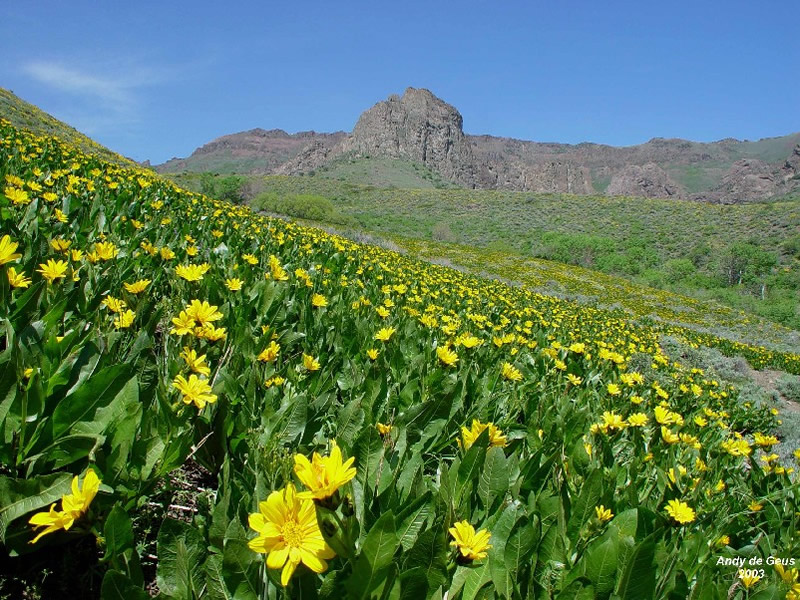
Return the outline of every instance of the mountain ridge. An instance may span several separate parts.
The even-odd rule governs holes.
[[[673,197],[725,203],[761,200],[800,189],[800,164],[791,157],[800,152],[800,132],[752,141],[727,138],[714,142],[697,142],[676,138],[654,137],[641,145],[617,146],[588,142],[576,144],[530,141],[484,134],[470,134],[463,132],[463,118],[456,108],[423,88],[407,88],[402,96],[393,94],[362,113],[351,132],[286,134],[283,130],[254,129],[217,138],[197,149],[189,158],[172,160],[155,167],[159,172],[210,171],[258,174],[308,174],[345,155],[355,159],[372,156],[410,160],[429,167],[445,179],[467,188],[516,190],[538,192],[622,195],[652,197]],[[256,134],[264,141],[260,150],[252,144]]]

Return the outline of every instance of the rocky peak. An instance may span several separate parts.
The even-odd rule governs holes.
[[[421,163],[438,172],[445,178],[470,186],[474,185],[473,157],[471,147],[463,131],[463,119],[457,109],[433,95],[429,90],[408,87],[402,96],[393,95],[364,112],[360,117],[351,135],[343,142],[342,150],[360,155],[374,155],[409,159]]]

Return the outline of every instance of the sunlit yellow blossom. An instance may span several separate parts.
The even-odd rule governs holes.
[[[175,317],[171,320],[174,326],[169,332],[178,335],[193,334],[196,323],[194,319],[185,311],[181,311],[179,317]]]
[[[473,335],[468,335],[461,337],[459,341],[461,345],[468,349],[472,349],[478,346],[483,342],[479,338]]]
[[[727,535],[721,535],[716,542],[717,545],[723,547],[729,545],[731,540],[729,536]]]
[[[597,518],[600,522],[606,522],[612,519],[614,515],[612,511],[608,509],[603,505],[595,506],[595,510]]]
[[[84,252],[82,250],[78,249],[72,249],[70,253],[71,260],[74,262],[78,262],[82,260],[84,256]]]
[[[316,308],[326,307],[328,304],[328,302],[324,295],[318,293],[314,293],[312,297],[311,302],[312,306]]]
[[[148,287],[152,280],[147,279],[143,279],[137,281],[133,283],[125,283],[123,284],[126,290],[130,293],[134,294],[138,294],[144,291]]]
[[[465,450],[469,449],[484,431],[488,429],[489,441],[490,446],[505,447],[508,442],[506,437],[501,430],[496,427],[493,422],[483,423],[476,419],[474,419],[469,429],[465,426],[460,427],[462,436],[458,442]]]
[[[460,556],[469,561],[480,560],[486,558],[488,554],[488,550],[493,547],[489,543],[491,535],[487,530],[483,529],[476,532],[475,528],[467,521],[463,520],[454,524],[448,531],[454,539],[450,544],[458,549]]]
[[[380,341],[385,341],[383,342],[389,341],[395,332],[395,328],[391,327],[382,328],[375,334],[374,339]]]
[[[65,252],[68,250],[72,243],[70,240],[66,240],[57,238],[50,241],[51,247],[57,252]]]
[[[201,301],[194,298],[186,308],[186,314],[191,318],[198,322],[199,325],[203,326],[223,318],[223,314],[217,310],[217,306],[211,305],[206,301]]]
[[[273,280],[278,281],[287,281],[289,277],[288,273],[284,270],[276,256],[272,255],[269,257],[270,273]]]
[[[216,328],[211,322],[195,328],[194,335],[198,338],[205,339],[211,342],[215,342],[227,338],[226,328]]]
[[[376,313],[382,318],[386,318],[390,315],[390,311],[384,307],[379,305],[376,309]]]
[[[255,265],[259,263],[259,262],[258,258],[251,254],[244,254],[241,258],[251,265]]]
[[[725,451],[734,456],[748,456],[752,453],[752,449],[747,441],[743,439],[737,439],[733,440],[729,439],[722,442],[721,445]]]
[[[120,329],[128,328],[132,324],[135,317],[135,313],[129,309],[122,312],[120,312],[118,317],[114,320],[113,324],[115,328]]]
[[[648,417],[646,414],[639,412],[641,413],[635,413],[629,416],[627,420],[629,426],[634,427],[641,427],[646,425],[648,421]]]
[[[391,425],[380,423],[376,423],[376,427],[381,435],[384,436],[388,435],[391,431],[392,430],[392,426]]]
[[[607,386],[607,391],[609,395],[615,396],[620,394],[621,390],[618,385],[613,383],[609,383]]]
[[[255,552],[266,554],[266,566],[271,569],[282,569],[281,582],[283,586],[287,585],[300,562],[316,573],[323,573],[328,567],[326,560],[334,557],[335,553],[327,544],[319,528],[315,506],[312,500],[299,498],[293,484],[289,483],[284,489],[270,493],[267,500],[259,503],[259,513],[249,514],[248,526],[259,534],[248,543],[249,548]]]
[[[351,458],[344,460],[342,453],[335,440],[331,440],[331,447],[329,456],[323,456],[314,451],[311,462],[305,455],[299,454],[294,455],[294,472],[298,478],[308,490],[297,495],[302,499],[315,499],[320,500],[330,497],[342,486],[354,478],[356,474],[356,469],[352,467],[355,459]]]
[[[778,574],[780,578],[784,583],[791,584],[798,582],[800,578],[800,573],[797,568],[786,569],[782,563],[777,560],[774,565],[775,570]]]
[[[680,442],[680,437],[665,426],[661,426],[661,434],[662,438],[666,443],[670,444],[674,444]]]
[[[693,522],[696,518],[695,511],[684,502],[676,499],[672,499],[667,504],[666,511],[678,524],[685,524]]]
[[[205,378],[199,378],[196,374],[191,374],[188,380],[181,375],[176,376],[173,382],[173,387],[179,390],[182,395],[182,400],[186,405],[194,403],[197,408],[201,410],[205,407],[207,403],[213,403],[217,401],[217,396],[210,393],[212,389]]]
[[[758,512],[762,510],[763,508],[763,504],[755,500],[752,500],[748,505],[748,509],[753,512]]]
[[[237,278],[231,278],[225,280],[225,284],[227,288],[231,291],[237,291],[241,290],[243,285],[243,281]]]
[[[303,359],[303,366],[309,371],[315,371],[319,370],[321,366],[317,359],[311,355],[303,353],[302,357]]]
[[[31,279],[27,278],[24,272],[17,272],[14,267],[9,267],[7,271],[7,276],[10,286],[16,288],[27,288],[31,283]]]
[[[599,424],[601,430],[606,433],[612,433],[626,428],[628,424],[622,416],[612,411],[604,411],[603,416],[602,414],[603,422]]]
[[[91,467],[83,478],[82,485],[79,485],[79,477],[75,476],[72,481],[71,489],[72,493],[63,495],[61,501],[61,511],[56,511],[54,502],[47,511],[34,514],[29,520],[29,524],[35,528],[44,527],[30,543],[34,544],[44,535],[55,532],[60,529],[69,530],[77,519],[87,512],[91,503],[97,494],[101,481]]]
[[[457,363],[459,359],[457,354],[453,351],[446,347],[440,346],[436,349],[438,359],[444,364],[449,366],[453,366]]]
[[[4,194],[13,204],[18,206],[28,204],[31,200],[26,191],[24,190],[12,187],[6,187],[4,190]]]
[[[503,378],[511,381],[518,382],[523,379],[522,372],[515,367],[510,363],[506,362],[502,364],[501,374]]]
[[[175,258],[176,256],[174,252],[168,247],[162,247],[159,252],[160,252],[160,255],[163,260],[171,260]]]
[[[9,235],[4,235],[0,241],[0,266],[10,262],[16,261],[17,259],[21,258],[21,254],[15,252],[18,246],[18,242],[12,242]]]
[[[767,449],[774,445],[778,444],[779,440],[775,436],[771,435],[766,435],[756,432],[754,435],[754,442],[756,446]]]
[[[280,347],[273,339],[268,346],[258,355],[257,359],[262,362],[274,362],[280,354]]]
[[[578,386],[583,382],[582,378],[571,373],[568,373],[567,376],[568,381],[574,386]]]
[[[202,280],[204,275],[209,271],[210,265],[206,263],[198,265],[193,264],[179,265],[175,268],[175,274],[189,282],[199,281]]]
[[[180,355],[191,370],[195,373],[208,377],[210,374],[210,368],[206,363],[207,355],[202,355],[198,356],[198,354],[195,350],[185,346]]]
[[[41,263],[37,272],[41,273],[44,278],[51,284],[57,279],[65,277],[68,267],[68,263],[61,260],[56,261],[50,258],[46,264]]]
[[[103,260],[110,260],[114,258],[118,255],[119,251],[115,245],[111,242],[99,242],[95,243],[94,252],[98,259]]]

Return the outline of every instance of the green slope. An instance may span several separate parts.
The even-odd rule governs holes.
[[[529,258],[544,258],[585,267],[608,274],[621,275],[638,283],[717,300],[799,330],[800,256],[800,201],[790,199],[758,204],[722,205],[671,200],[594,196],[549,195],[520,192],[452,189],[448,190],[379,188],[317,177],[269,176],[252,181],[259,190],[287,197],[297,194],[314,194],[330,199],[341,222],[348,221],[377,234],[448,243],[505,252]],[[761,273],[755,259],[747,267],[741,285],[731,286],[722,279],[727,263],[735,253],[746,251],[775,263]]]
[[[0,117],[4,118],[11,122],[14,126],[27,129],[39,135],[53,135],[87,153],[92,154],[113,162],[130,165],[134,164],[132,161],[116,153],[101,145],[72,127],[46,113],[34,105],[27,102],[17,96],[9,90],[0,87]]]

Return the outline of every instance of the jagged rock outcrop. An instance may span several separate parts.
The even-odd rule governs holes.
[[[606,189],[606,195],[613,196],[621,195],[660,198],[678,197],[682,195],[682,188],[671,179],[664,169],[652,162],[642,165],[628,165],[614,175]]]
[[[735,162],[723,177],[721,185],[711,193],[711,200],[723,203],[736,203],[764,199],[776,194],[778,187],[774,170],[767,164],[760,160],[751,158],[744,158]]]
[[[564,193],[581,195],[593,193],[590,171],[584,167],[567,161],[547,160],[531,164],[513,160],[500,160],[476,161],[475,171],[478,187],[483,188],[533,191],[539,193]]]
[[[470,144],[463,132],[463,120],[461,114],[452,106],[433,95],[429,90],[408,87],[402,96],[393,95],[364,112],[358,120],[351,135],[341,143],[340,150],[345,153],[351,152],[357,155],[376,155],[393,158],[404,158],[418,162],[436,171],[446,179],[471,187],[475,185],[474,162]]]
[[[782,166],[780,176],[783,183],[787,184],[792,180],[800,179],[800,143],[793,150]]]

